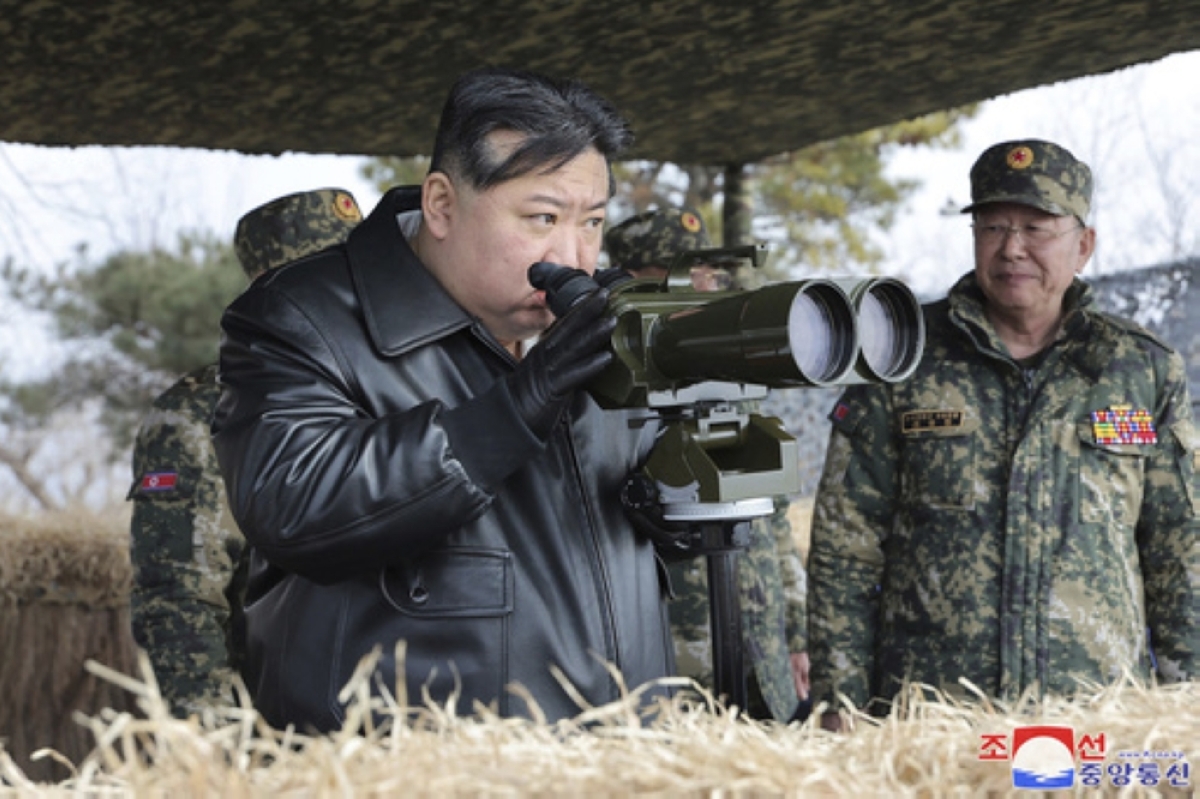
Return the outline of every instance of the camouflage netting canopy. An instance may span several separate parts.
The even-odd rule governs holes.
[[[995,0],[968,2],[941,0],[744,0],[736,4],[710,2],[631,3],[626,0],[343,0],[337,3],[281,3],[274,0],[163,2],[159,0],[0,0],[0,140],[51,145],[179,145],[255,153],[308,152],[405,156],[427,151],[443,97],[455,75],[485,62],[580,77],[609,97],[629,116],[639,137],[636,156],[687,163],[739,163],[883,124],[1029,87],[1107,71],[1200,47],[1200,18],[1193,0]]]

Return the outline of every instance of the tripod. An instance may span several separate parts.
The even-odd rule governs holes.
[[[738,583],[739,556],[749,543],[749,521],[774,514],[774,497],[796,492],[799,486],[797,442],[783,428],[779,420],[744,411],[728,402],[696,403],[666,419],[665,428],[637,480],[631,480],[626,486],[639,486],[633,505],[655,503],[660,508],[663,522],[687,528],[688,552],[703,554],[707,561],[714,689],[726,702],[745,710],[747,706],[744,642]]]
[[[726,503],[664,504],[664,521],[686,522],[694,528],[692,549],[706,558],[709,595],[709,616],[714,687],[717,696],[730,705],[746,710],[748,701],[745,661],[745,651],[739,590],[739,562],[741,554],[749,544],[749,520],[770,515],[774,507],[771,498],[757,498]]]

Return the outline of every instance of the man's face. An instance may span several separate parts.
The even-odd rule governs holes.
[[[693,288],[699,292],[718,292],[727,291],[732,288],[733,278],[732,273],[726,269],[715,265],[701,264],[691,267],[690,275]]]
[[[503,344],[508,345],[541,333],[553,320],[542,291],[535,290],[528,281],[528,268],[538,260],[594,272],[601,247],[605,209],[609,196],[609,174],[606,160],[598,151],[591,149],[550,173],[533,172],[478,192],[458,181],[454,188],[454,200],[444,239],[444,266],[437,275],[449,292]],[[491,136],[498,151],[507,153],[519,140],[518,135],[502,131]]]
[[[979,209],[974,220],[975,274],[992,310],[1014,320],[1033,322],[1057,319],[1061,312],[1062,298],[1075,277],[1083,268],[1094,248],[1095,234],[1094,229],[1083,227],[1075,217],[1060,217],[1024,205],[1000,203]]]

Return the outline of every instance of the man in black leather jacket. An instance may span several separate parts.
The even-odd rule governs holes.
[[[602,411],[581,387],[608,363],[611,328],[604,289],[588,294],[557,322],[526,275],[534,262],[551,262],[592,272],[600,252],[605,209],[612,192],[610,161],[632,141],[626,122],[601,98],[582,85],[521,72],[487,69],[466,74],[454,86],[442,113],[429,174],[421,186],[391,189],[345,243],[277,269],[257,281],[225,311],[220,366],[222,394],[212,428],[232,510],[253,549],[247,599],[247,681],[258,709],[271,724],[329,731],[345,720],[339,692],[374,646],[383,650],[372,686],[402,687],[413,704],[457,696],[458,713],[483,702],[504,715],[533,715],[518,684],[550,721],[579,713],[572,691],[594,706],[622,695],[605,664],[615,665],[630,689],[674,671],[658,565],[651,543],[636,535],[619,502],[620,485],[647,456],[658,428],[626,411]],[[405,641],[402,682],[396,680],[399,641]]]

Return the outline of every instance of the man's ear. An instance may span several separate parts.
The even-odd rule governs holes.
[[[1087,226],[1080,237],[1078,260],[1076,270],[1076,274],[1081,274],[1094,252],[1096,244],[1096,231],[1094,227]]]
[[[444,172],[430,172],[423,181],[421,198],[422,214],[422,225],[435,239],[442,240],[447,234],[456,208],[457,196],[454,185]]]

